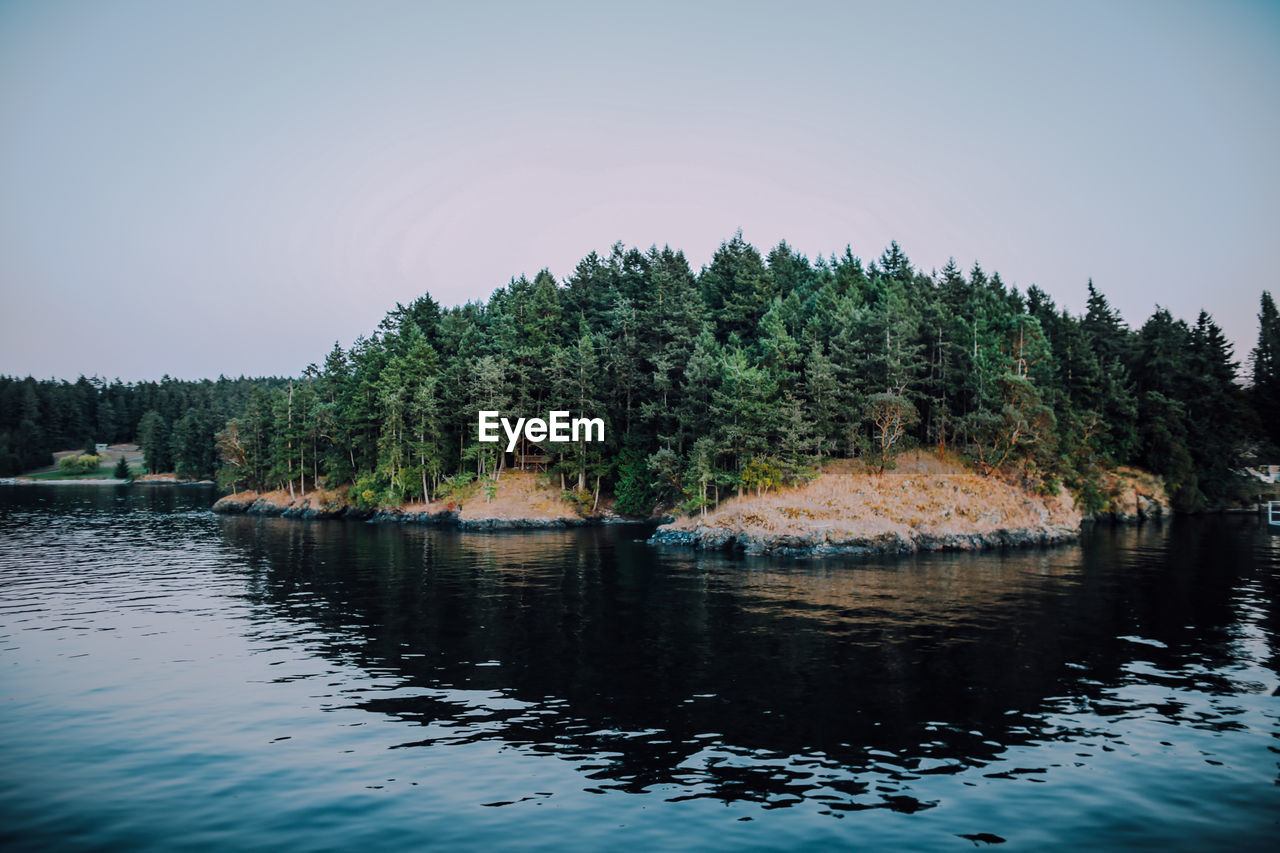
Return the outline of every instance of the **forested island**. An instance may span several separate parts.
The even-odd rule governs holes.
[[[1132,330],[1090,281],[1086,312],[1074,317],[1034,285],[1023,294],[976,264],[965,273],[953,262],[929,274],[915,268],[896,242],[867,264],[851,252],[810,261],[783,242],[764,255],[737,234],[696,274],[680,250],[615,247],[606,255],[590,254],[561,282],[546,270],[499,287],[488,300],[442,309],[428,294],[391,310],[377,328],[347,349],[337,346],[295,378],[125,384],[82,379],[74,383],[0,378],[0,471],[13,474],[45,462],[51,450],[88,440],[140,442],[150,470],[216,478],[227,491],[283,492],[292,503],[321,488],[328,504],[371,512],[492,500],[505,473],[535,457],[538,483],[563,494],[581,516],[599,512],[602,502],[620,515],[704,514],[731,496],[760,495],[803,484],[846,459],[872,475],[892,471],[900,454],[916,447],[938,453],[967,469],[1048,498],[1065,489],[1082,512],[1097,512],[1115,495],[1106,484],[1119,466],[1158,474],[1178,511],[1201,511],[1227,506],[1245,494],[1244,459],[1273,457],[1280,442],[1280,322],[1270,293],[1261,293],[1259,338],[1242,385],[1231,345],[1206,311],[1189,323],[1161,308]],[[521,457],[477,440],[477,411],[529,416],[563,408],[605,419],[604,442],[547,442]]]

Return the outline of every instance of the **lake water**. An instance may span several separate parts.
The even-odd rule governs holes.
[[[635,527],[493,534],[212,515],[213,493],[195,488],[0,487],[0,844],[7,849],[496,849],[791,849],[817,846],[927,850],[1079,848],[1280,849],[1280,676],[1280,538],[1252,518],[1200,519],[1088,533],[1077,547],[868,561],[778,562],[650,548]]]

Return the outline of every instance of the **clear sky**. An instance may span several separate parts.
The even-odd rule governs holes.
[[[895,238],[919,268],[979,262],[1023,289],[1035,282],[1072,311],[1081,311],[1089,276],[1135,327],[1160,303],[1190,321],[1206,307],[1235,341],[1242,361],[1254,343],[1260,290],[1280,291],[1280,4],[1259,2],[886,3],[463,3],[250,0],[246,2],[0,0],[0,373],[73,378],[82,373],[127,379],[294,373],[374,327],[390,306],[428,292],[445,306],[484,297],[514,276],[547,268],[562,279],[584,255],[615,243],[680,247],[697,269],[738,227],[762,252],[783,239],[812,258],[845,249],[872,260]]]

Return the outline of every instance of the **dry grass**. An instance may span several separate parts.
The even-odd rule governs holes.
[[[409,504],[400,508],[403,512],[436,514],[448,510],[456,510],[461,520],[499,519],[506,520],[530,519],[547,520],[579,518],[574,508],[562,498],[559,489],[539,482],[539,475],[528,471],[510,470],[501,474],[497,484],[497,490],[491,500],[487,500],[485,491],[475,484],[461,500]]]
[[[483,490],[475,483],[460,500],[409,503],[395,508],[406,514],[437,514],[454,510],[462,520],[502,519],[507,520],[533,519],[537,520],[578,519],[572,506],[563,500],[559,490],[544,484],[539,484],[537,475],[530,472],[510,471],[501,474],[493,500],[487,501]],[[348,504],[347,486],[332,490],[320,489],[291,497],[287,488],[263,492],[246,490],[227,495],[223,500],[246,504],[261,500],[267,504],[282,508],[311,509],[319,511],[332,511]]]
[[[280,489],[269,491],[244,490],[227,495],[222,499],[249,504],[260,499],[271,505],[283,508],[295,507],[301,509],[332,510],[346,505],[346,487],[333,490],[319,489],[296,495],[291,499],[288,489]]]
[[[821,530],[833,538],[872,537],[891,532],[910,538],[912,531],[928,535],[981,534],[1010,528],[1077,527],[1081,518],[1069,496],[1044,498],[991,477],[985,477],[968,470],[953,458],[917,451],[900,456],[897,468],[879,475],[854,462],[830,465],[811,483],[756,497],[730,498],[713,512],[675,522],[676,529],[692,529],[701,524],[756,536],[783,536],[802,535]]]

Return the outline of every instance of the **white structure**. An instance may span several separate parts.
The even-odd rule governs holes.
[[[1246,473],[1264,483],[1273,484],[1280,482],[1280,465],[1260,465],[1244,469]]]
[[[99,453],[106,451],[109,446],[105,443],[95,443],[95,450]]]

